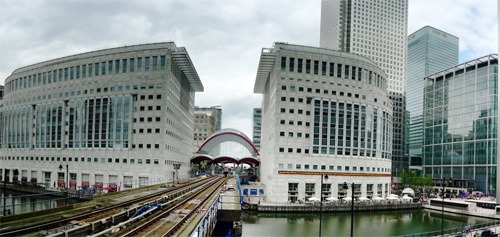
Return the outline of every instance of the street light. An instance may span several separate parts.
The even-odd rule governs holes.
[[[353,237],[353,218],[354,200],[354,181],[351,185],[352,192],[351,203],[351,235],[349,236]],[[345,181],[342,187],[344,193],[346,193],[348,189],[348,185]]]
[[[328,179],[328,175],[326,174],[321,174],[321,179],[320,196],[320,214],[319,231],[319,236],[321,237],[321,232],[322,216],[322,210],[323,194],[323,189],[322,191],[323,185],[323,178],[326,182]]]
[[[444,236],[444,217],[444,204],[445,194],[446,180],[444,176],[442,179],[442,211],[442,236]],[[451,185],[453,181],[453,180],[450,176],[449,181],[449,185],[451,188]],[[449,194],[450,196],[450,201],[451,199],[451,194]]]

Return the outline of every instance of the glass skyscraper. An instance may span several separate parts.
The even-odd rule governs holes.
[[[422,170],[422,165],[423,124],[423,99],[424,77],[451,67],[458,64],[459,52],[459,38],[449,34],[430,26],[426,26],[408,36],[408,45],[407,94],[407,112],[409,119],[407,129],[407,142],[410,170]]]
[[[423,116],[424,128],[424,139],[423,168],[424,174],[432,174],[432,178],[437,180],[453,178],[453,186],[463,188],[478,190],[494,194],[496,189],[497,146],[498,90],[498,54],[492,54],[466,62],[425,77],[424,98],[424,112]]]
[[[322,0],[321,11],[320,47],[362,55],[372,60],[387,73],[389,97],[392,102],[394,120],[392,150],[392,171],[408,169],[408,158],[405,154],[406,96],[406,73],[408,0],[385,0],[381,1],[371,0]]]

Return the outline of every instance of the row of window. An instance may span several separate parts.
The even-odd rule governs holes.
[[[7,156],[9,157],[1,157],[2,160],[10,160],[33,161],[41,161],[70,162],[79,162],[110,163],[129,163],[133,164],[137,162],[139,164],[143,164],[143,160],[147,164],[159,164],[159,159],[146,159],[124,158],[95,158],[87,157],[89,158],[81,157],[82,158],[74,157],[67,157],[69,158],[63,157],[13,157]]]
[[[299,164],[295,164],[295,170],[322,170],[327,171],[325,170],[334,171],[349,171],[370,172],[390,172],[389,168],[374,167],[352,166],[353,167],[348,166],[320,165]],[[290,170],[293,169],[293,164],[286,164],[286,169]],[[285,169],[285,166],[283,163],[279,163],[279,169]]]
[[[22,77],[8,82],[5,87],[10,91],[48,84],[76,79],[84,78],[108,74],[108,75],[131,72],[135,72],[148,71],[165,70],[166,66],[166,56],[153,56],[151,57],[144,57],[144,64],[143,61],[143,57],[126,59],[108,60],[110,61],[92,63],[83,65],[48,71],[32,75]]]
[[[39,101],[49,99],[53,99],[72,96],[75,96],[99,93],[105,93],[111,91],[111,92],[120,91],[128,91],[132,89],[134,90],[143,89],[154,89],[155,87],[158,89],[164,88],[162,83],[152,84],[131,85],[111,87],[98,88],[92,89],[88,89],[73,91],[50,94],[45,95],[36,97],[30,97],[17,100],[12,100],[9,102],[7,102],[7,105],[12,104],[24,103],[33,101]],[[161,99],[161,95],[157,95],[157,99]],[[141,95],[141,101],[143,98]],[[134,100],[138,100],[135,97]],[[150,95],[148,98],[152,97]],[[145,100],[145,95],[144,98]]]
[[[286,72],[293,72],[311,74],[311,72],[315,75],[320,75],[334,77],[355,80],[370,84],[374,84],[380,88],[385,88],[386,84],[384,79],[378,74],[370,70],[364,69],[359,67],[330,62],[316,60],[297,58],[297,59],[289,57],[281,57],[281,71]]]

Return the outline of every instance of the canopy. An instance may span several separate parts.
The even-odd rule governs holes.
[[[372,200],[376,201],[377,200],[384,200],[384,198],[380,197],[376,197],[372,198]]]
[[[352,198],[350,197],[346,197],[342,199],[345,201],[349,201],[348,202],[352,200]]]
[[[326,198],[326,200],[331,201],[338,201],[338,199],[334,197],[328,197],[330,198]]]
[[[406,195],[402,198],[405,199],[413,199],[413,198]]]
[[[369,201],[370,199],[366,197],[360,197],[359,200],[362,201]]]
[[[385,199],[390,200],[397,200],[398,198],[393,196],[389,196]]]
[[[410,188],[405,188],[402,192],[402,194],[407,194],[414,195],[414,190]]]
[[[307,199],[310,201],[316,202],[320,201],[320,199],[315,197],[311,197]]]
[[[386,197],[392,197],[399,198],[399,196],[395,194],[390,194]]]

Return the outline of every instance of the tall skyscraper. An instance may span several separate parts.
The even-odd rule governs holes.
[[[260,151],[261,132],[262,114],[262,109],[260,108],[254,108],[253,111],[253,141],[252,141],[255,147]]]
[[[426,26],[408,36],[408,56],[407,83],[408,87],[407,94],[407,113],[409,113],[409,125],[407,128],[407,138],[410,170],[422,170],[422,164],[423,125],[423,91],[425,83],[424,78],[429,75],[446,69],[458,64],[459,54],[459,38],[430,26]]]
[[[408,0],[322,0],[321,13],[320,47],[362,55],[374,61],[388,76],[388,86],[389,96],[392,102],[394,122],[393,130],[392,157],[393,164],[392,171],[408,169],[408,158],[405,154],[405,118],[406,103],[405,99],[406,83],[407,28],[408,8]]]

